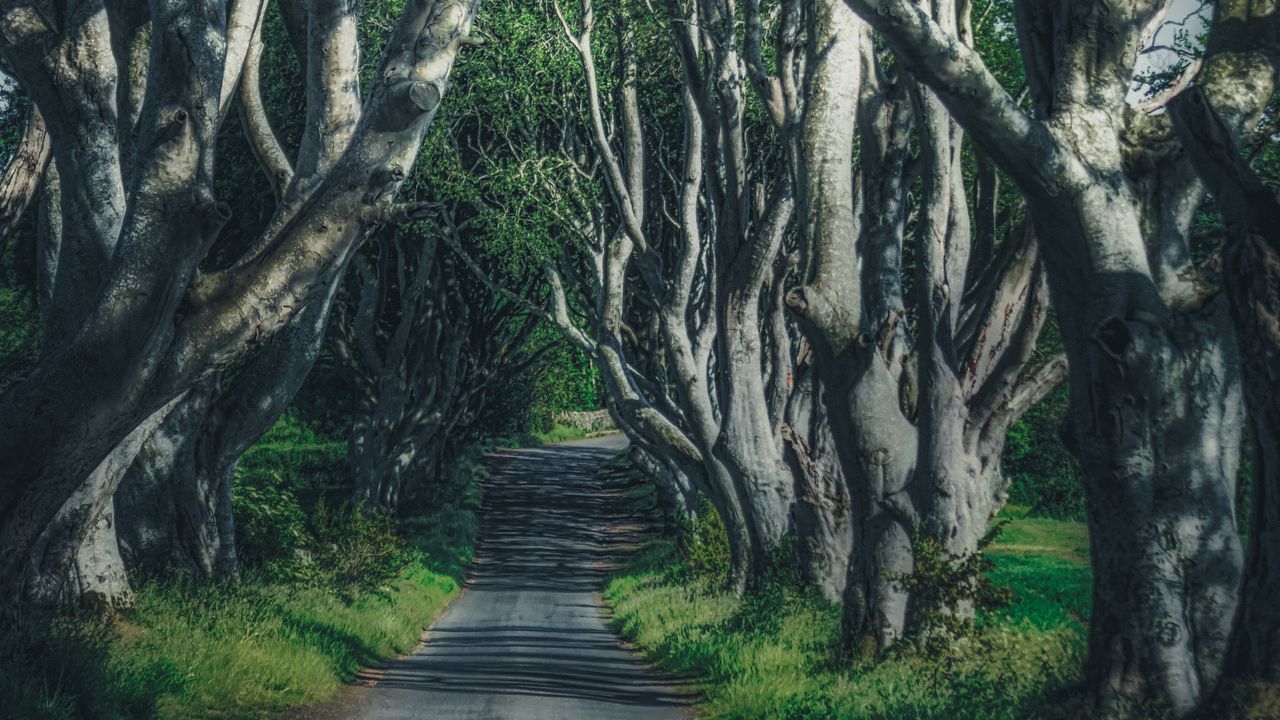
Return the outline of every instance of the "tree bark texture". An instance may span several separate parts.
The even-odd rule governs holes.
[[[1168,105],[1169,115],[1198,172],[1216,198],[1226,221],[1228,235],[1222,254],[1223,281],[1240,345],[1246,401],[1253,441],[1252,507],[1248,529],[1249,539],[1232,658],[1233,669],[1243,675],[1273,678],[1280,676],[1280,615],[1273,601],[1280,590],[1280,507],[1275,500],[1280,490],[1280,379],[1277,375],[1280,352],[1280,238],[1280,203],[1240,154],[1232,130],[1213,109],[1205,93],[1198,87],[1183,92]]]
[[[476,2],[456,0],[408,2],[387,40],[379,74],[359,108],[354,129],[342,147],[327,146],[331,161],[278,216],[241,261],[224,272],[196,273],[229,212],[213,198],[212,165],[218,130],[259,26],[261,0],[196,3],[158,1],[105,13],[97,2],[85,4],[56,23],[22,3],[4,6],[0,52],[49,125],[60,190],[56,266],[46,312],[45,355],[30,377],[0,398],[0,491],[0,543],[15,550],[0,561],[0,581],[9,600],[17,598],[38,538],[68,501],[102,487],[77,507],[106,508],[114,485],[93,481],[96,470],[158,411],[236,362],[250,358],[312,309],[323,321],[334,286],[355,246],[379,223],[421,215],[421,207],[393,201],[445,90],[452,63],[464,43]],[[312,95],[331,119],[351,110],[343,98],[350,83],[338,83]],[[148,19],[151,29],[145,72],[132,72],[133,53],[124,53]],[[352,38],[342,17],[323,36]],[[140,100],[136,127],[127,128],[129,97]],[[332,45],[317,41],[308,46],[312,56],[333,52]],[[305,128],[303,137],[337,127],[320,121]],[[92,513],[75,513],[86,529],[97,521]],[[140,81],[146,88],[139,94],[122,90]],[[311,80],[312,86],[335,80],[332,74]],[[254,433],[238,434],[232,448]],[[226,478],[209,481],[221,489]]]
[[[1014,8],[1035,115],[1028,116],[954,33],[909,2],[848,2],[877,29],[910,72],[933,90],[973,140],[1022,190],[1042,253],[1070,364],[1071,404],[1068,438],[1085,472],[1095,572],[1087,674],[1097,714],[1118,717],[1147,702],[1159,702],[1181,715],[1191,712],[1217,683],[1225,653],[1242,561],[1234,520],[1234,473],[1239,446],[1240,384],[1234,338],[1223,307],[1197,283],[1187,239],[1190,219],[1203,194],[1164,117],[1137,114],[1125,104],[1135,57],[1165,7],[1157,3],[1022,3]],[[1217,90],[1241,86],[1240,74],[1225,73],[1210,56],[1201,77]]]

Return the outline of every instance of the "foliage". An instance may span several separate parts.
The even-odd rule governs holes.
[[[554,423],[555,416],[560,412],[593,410],[602,407],[603,399],[599,373],[586,356],[564,340],[554,337],[559,332],[544,324],[531,342],[538,341],[538,334],[543,335],[542,341],[554,343],[551,347],[527,373],[531,396],[528,401],[528,428],[536,432],[546,432]]]
[[[303,421],[292,411],[285,414],[243,457],[238,465],[232,493],[233,511],[237,526],[237,552],[242,563],[251,568],[261,568],[282,579],[290,577],[299,558],[313,542],[308,525],[308,509],[325,489],[338,486],[346,475],[346,444],[318,434],[313,426]]]
[[[19,289],[0,287],[0,393],[23,378],[35,364],[40,349],[40,331],[37,313],[31,295]]]
[[[233,512],[237,522],[237,551],[240,561],[249,567],[266,567],[288,562],[307,544],[306,516],[296,498],[279,474],[270,476],[274,482],[258,483],[236,482],[233,488]]]
[[[410,192],[425,193],[428,182],[432,197],[457,209],[459,222],[469,220],[468,242],[494,276],[509,277],[539,271],[539,265],[562,252],[566,240],[561,217],[570,203],[598,203],[598,189],[589,184],[564,182],[573,175],[554,149],[562,121],[576,126],[585,120],[576,57],[562,37],[548,2],[532,3],[506,3],[487,5],[477,25],[488,41],[460,63],[452,79],[448,103],[442,106],[423,146],[415,171],[405,186]]]
[[[709,578],[715,581],[723,582],[727,580],[727,572],[730,565],[730,552],[727,533],[723,520],[707,498],[700,496],[699,509],[695,519],[679,532],[680,550],[691,573]]]
[[[979,611],[973,634],[982,641],[953,643],[942,658],[907,652],[845,664],[839,662],[840,612],[815,596],[785,583],[775,583],[757,596],[740,599],[723,592],[718,577],[692,567],[669,539],[649,544],[633,563],[610,581],[604,595],[613,608],[615,626],[659,664],[681,675],[697,677],[705,694],[702,708],[709,718],[946,718],[950,720],[1043,717],[1052,713],[1053,694],[1079,681],[1088,611],[1089,568],[1080,555],[1079,524],[1029,517],[1019,510],[989,548],[985,582],[1010,589],[1008,605]]]
[[[986,576],[994,569],[994,563],[985,553],[1005,527],[1003,522],[994,523],[978,545],[977,552],[958,556],[951,555],[938,539],[917,532],[912,542],[914,564],[911,573],[890,573],[888,580],[910,595],[916,623],[925,629],[919,648],[925,657],[936,660],[944,660],[954,644],[974,639],[985,641],[987,637],[975,632],[973,610],[982,611],[1007,606],[1011,597],[1009,589],[992,584]]]
[[[569,428],[556,429],[555,417],[564,412],[594,410],[602,407],[603,397],[599,373],[586,356],[562,338],[556,329],[545,323],[539,323],[526,342],[526,353],[536,354],[531,363],[519,373],[512,376],[495,392],[486,417],[479,424],[479,430],[491,434],[532,433],[546,443],[583,436],[563,433]]]
[[[1064,385],[1030,410],[1010,428],[1003,457],[1003,468],[1010,482],[1009,501],[1014,504],[1030,506],[1033,514],[1065,520],[1083,520],[1085,516],[1085,500],[1080,471],[1074,459],[1059,440],[1059,431],[1067,412],[1067,389]]]
[[[316,503],[311,515],[312,542],[297,564],[297,580],[308,586],[334,588],[342,597],[355,597],[360,591],[382,593],[416,559],[407,551],[408,543],[396,533],[396,519],[390,512],[382,509],[368,510],[360,505],[332,508],[322,499]]]
[[[542,445],[586,438],[590,434],[585,430],[579,428],[556,423],[552,423],[545,431],[533,430],[530,435]]]

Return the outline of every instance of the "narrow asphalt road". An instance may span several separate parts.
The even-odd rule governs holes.
[[[623,646],[607,625],[597,596],[611,562],[622,549],[617,535],[628,520],[622,490],[597,476],[596,469],[626,444],[621,438],[611,437],[507,452],[487,484],[474,574],[465,592],[428,631],[424,645],[413,654],[362,673],[361,681],[369,688],[350,700],[348,717],[370,720],[434,719],[535,720],[666,720],[692,717],[692,690],[654,671]]]

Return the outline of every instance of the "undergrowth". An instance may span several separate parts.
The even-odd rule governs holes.
[[[704,513],[681,550],[671,538],[652,542],[608,584],[604,595],[613,608],[616,628],[658,664],[681,675],[699,678],[704,694],[702,709],[709,718],[793,718],[798,719],[935,718],[951,720],[1044,717],[1060,712],[1056,698],[1079,682],[1088,610],[1087,542],[1081,555],[1079,526],[1073,523],[1026,517],[1025,509],[1006,511],[1008,524],[977,564],[970,564],[965,572],[981,567],[984,587],[1008,589],[1008,597],[980,611],[970,632],[952,639],[945,649],[907,648],[879,657],[849,661],[840,658],[840,610],[788,579],[778,579],[757,593],[741,598],[722,592],[723,531],[711,513]]]
[[[544,431],[538,430],[529,433],[537,443],[548,444],[586,438],[590,436],[589,432],[580,428],[559,424],[553,424]]]
[[[152,581],[137,588],[136,607],[109,620],[74,614],[26,615],[16,630],[0,640],[0,716],[22,720],[114,720],[118,718],[259,718],[275,716],[288,707],[326,699],[364,665],[412,649],[424,628],[459,591],[472,552],[484,469],[479,460],[492,445],[478,444],[453,461],[412,516],[402,521],[344,506],[337,500],[345,459],[340,443],[320,437],[289,414],[246,455],[238,473],[234,499],[245,572],[240,582],[217,585],[174,579]]]

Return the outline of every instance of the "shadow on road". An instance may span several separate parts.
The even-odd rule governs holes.
[[[632,520],[621,492],[595,470],[625,445],[620,439],[611,438],[501,453],[498,468],[486,485],[477,558],[466,592],[428,632],[425,646],[414,654],[361,673],[372,700],[356,716],[364,718],[588,718],[592,720],[690,717],[696,696],[691,685],[654,671],[635,657],[607,627],[596,597],[611,567],[626,551],[617,528]]]

